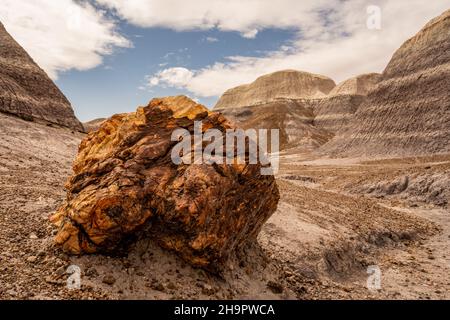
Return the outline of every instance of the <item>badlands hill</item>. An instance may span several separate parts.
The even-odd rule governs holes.
[[[450,28],[450,9],[438,17],[429,22],[419,33],[404,43],[395,53],[382,75],[382,79],[360,107],[353,118],[351,126],[339,133],[335,139],[324,147],[324,152],[342,156],[368,155],[411,155],[450,152],[450,146]]]
[[[56,86],[43,70],[37,65],[27,53],[8,33],[0,22],[0,112],[14,115],[29,121],[35,120],[67,127],[79,131],[83,131],[83,127],[76,117],[70,103],[60,90]]]
[[[315,101],[311,101],[314,105],[314,109],[315,115],[314,124],[317,128],[326,130],[335,133],[348,127],[355,112],[356,112],[368,93],[377,83],[380,79],[381,75],[377,73],[371,73],[354,77],[342,82],[331,91],[327,97]]]
[[[253,128],[280,129],[281,150],[294,149],[298,152],[308,152],[318,148],[332,139],[335,133],[347,125],[366,95],[379,79],[380,74],[372,74],[362,75],[345,81],[337,86],[330,78],[305,72],[289,70],[272,73],[261,77],[251,84],[242,86],[226,91],[213,110],[221,112],[238,123],[245,128]]]
[[[218,102],[215,107],[216,110],[231,108],[245,107],[262,104],[275,101],[280,98],[285,99],[303,99],[323,97],[329,93],[335,86],[334,80],[324,76],[292,70],[285,70],[265,75],[260,77],[251,84],[236,87],[225,92]]]

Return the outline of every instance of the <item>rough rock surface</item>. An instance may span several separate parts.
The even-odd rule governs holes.
[[[223,109],[232,108],[245,107],[273,102],[280,98],[283,99],[297,99],[318,98],[327,95],[336,85],[333,80],[325,76],[292,70],[285,70],[265,75],[260,77],[252,83],[247,85],[243,85],[226,91],[219,100],[214,109],[220,111]]]
[[[395,54],[383,73],[381,82],[370,92],[366,100],[357,111],[350,127],[337,135],[336,139],[324,147],[324,152],[342,156],[403,155],[443,153],[450,151],[450,33],[450,9],[427,24],[417,35],[405,42]]]
[[[278,189],[273,176],[260,176],[261,165],[209,165],[205,164],[175,165],[171,158],[171,150],[177,142],[170,141],[173,130],[183,127],[193,133],[195,121],[202,121],[204,130],[211,128],[223,130],[233,127],[221,114],[208,112],[207,108],[181,96],[162,99],[153,99],[147,107],[141,107],[134,113],[117,115],[103,123],[98,131],[90,133],[81,143],[78,156],[73,166],[74,173],[66,185],[68,192],[66,202],[51,219],[60,227],[55,240],[66,251],[74,254],[100,252],[115,252],[137,235],[148,235],[164,248],[177,252],[181,257],[192,265],[218,272],[233,250],[250,240],[255,240],[264,223],[276,209],[279,198]]]
[[[48,76],[32,59],[25,51],[7,32],[3,25],[0,22],[0,112],[16,115],[26,120],[32,120],[41,121],[71,128],[79,131],[83,131],[83,126],[75,116],[70,103]]]

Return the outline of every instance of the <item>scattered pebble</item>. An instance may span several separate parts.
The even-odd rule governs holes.
[[[116,278],[114,276],[110,275],[105,275],[102,280],[103,283],[110,285],[112,285],[116,282]]]
[[[279,283],[273,281],[269,281],[267,284],[267,288],[271,291],[276,294],[281,294],[283,291],[284,290],[282,285]]]
[[[34,263],[37,261],[37,257],[35,256],[31,256],[27,258],[27,262]]]

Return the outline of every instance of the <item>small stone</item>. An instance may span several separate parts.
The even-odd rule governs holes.
[[[165,288],[163,284],[156,280],[154,280],[153,282],[152,280],[151,287],[153,289],[161,292],[165,292]]]
[[[167,288],[171,290],[176,290],[177,288],[176,284],[170,281],[167,285]]]
[[[35,256],[31,256],[27,258],[27,262],[34,263],[37,261],[37,257]]]
[[[7,294],[14,297],[15,296],[17,296],[17,292],[16,291],[11,289],[11,290],[6,291]]]
[[[63,276],[66,272],[66,268],[64,266],[59,268],[55,271],[55,274],[59,277]]]
[[[278,283],[273,281],[269,281],[267,284],[267,288],[273,292],[273,293],[277,294],[281,294],[283,291],[284,290],[282,285]]]
[[[92,268],[87,269],[85,273],[87,275],[85,276],[92,277],[97,277],[99,275],[97,271],[94,267],[90,267]]]
[[[30,239],[34,240],[38,239],[38,237],[35,233],[31,233],[29,237]]]
[[[111,275],[105,275],[102,280],[102,282],[109,285],[113,285],[116,281],[115,277]]]
[[[214,288],[210,285],[208,284],[204,284],[202,289],[202,293],[205,295],[213,295],[215,292]]]

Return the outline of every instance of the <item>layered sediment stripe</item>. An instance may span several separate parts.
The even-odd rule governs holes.
[[[15,115],[27,120],[37,120],[59,125],[80,131],[84,130],[82,125],[75,116],[69,101],[42,69],[38,66],[26,52],[8,33],[0,22],[0,112]]]

